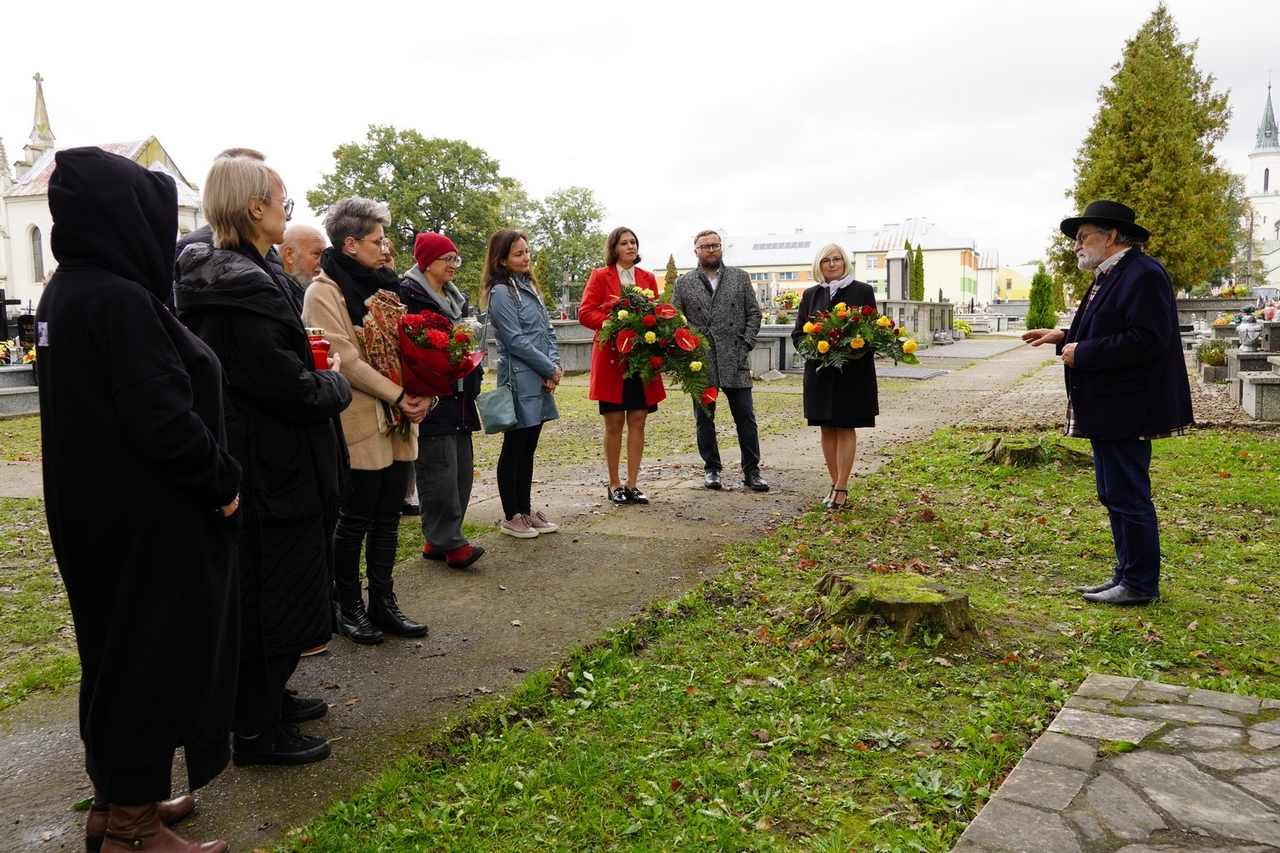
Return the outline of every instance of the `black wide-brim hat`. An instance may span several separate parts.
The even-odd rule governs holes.
[[[1144,243],[1149,240],[1150,234],[1146,229],[1136,224],[1136,214],[1134,210],[1123,204],[1114,201],[1101,200],[1090,203],[1081,216],[1063,220],[1060,227],[1063,234],[1074,241],[1081,225],[1087,222],[1092,222],[1110,228],[1114,228]]]

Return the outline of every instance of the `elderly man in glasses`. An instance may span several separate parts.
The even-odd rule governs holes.
[[[728,401],[737,431],[745,485],[758,493],[768,491],[770,485],[759,475],[760,448],[753,406],[750,358],[763,318],[747,272],[741,269],[724,265],[722,241],[717,231],[705,229],[694,238],[694,250],[700,267],[679,277],[674,286],[673,303],[705,337],[710,347],[707,375],[710,387],[717,388]],[[709,404],[709,414],[694,400],[698,449],[704,463],[705,486],[709,489],[722,489],[721,462],[714,423],[715,403]]]
[[[1149,473],[1153,439],[1184,435],[1194,421],[1172,284],[1163,266],[1141,250],[1150,235],[1129,207],[1110,200],[1089,203],[1083,215],[1063,220],[1060,230],[1074,242],[1079,267],[1096,275],[1068,330],[1040,329],[1025,331],[1022,339],[1031,345],[1054,344],[1063,361],[1068,398],[1066,434],[1091,440],[1099,501],[1108,509],[1117,563],[1111,579],[1098,585],[1076,587],[1086,601],[1125,606],[1144,606],[1159,598],[1160,543]]]

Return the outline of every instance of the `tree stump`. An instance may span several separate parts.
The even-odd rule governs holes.
[[[972,452],[973,455],[982,455],[982,461],[1018,467],[1030,467],[1048,463],[1078,467],[1090,463],[1092,459],[1088,455],[1057,443],[1023,437],[998,437],[985,442]]]
[[[910,641],[917,626],[933,626],[953,639],[971,636],[974,626],[970,612],[967,594],[958,593],[928,578],[907,572],[864,577],[829,572],[817,583],[817,592],[826,599],[819,605],[821,617],[827,624],[847,624],[857,636],[864,633],[877,619],[901,632],[903,644]]]

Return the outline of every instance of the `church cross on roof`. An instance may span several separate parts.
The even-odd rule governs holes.
[[[1274,151],[1280,152],[1280,128],[1277,124],[1271,101],[1271,87],[1269,83],[1266,104],[1262,121],[1259,125],[1254,153]]]

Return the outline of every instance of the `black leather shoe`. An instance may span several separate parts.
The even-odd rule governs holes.
[[[410,620],[400,610],[394,593],[376,595],[370,594],[369,616],[372,622],[385,633],[407,637],[418,637],[426,635],[429,630],[428,625]]]
[[[374,644],[381,643],[384,638],[383,634],[372,622],[362,599],[348,605],[339,603],[338,616],[339,633],[343,634],[355,642],[363,644]]]
[[[1118,606],[1145,606],[1159,599],[1159,595],[1151,596],[1140,595],[1122,584],[1118,584],[1111,588],[1097,593],[1087,593],[1083,595],[1084,600],[1095,603],[1103,603]]]
[[[291,724],[309,721],[321,718],[327,714],[328,706],[324,700],[319,698],[298,698],[297,691],[287,690],[282,698],[280,721],[287,724]]]
[[[608,499],[615,505],[621,506],[631,502],[625,487],[619,487],[608,490]]]
[[[650,502],[645,494],[637,487],[626,487],[625,490],[630,503],[642,505],[646,505]]]
[[[758,470],[745,473],[744,477],[745,485],[755,492],[765,492],[769,491],[769,485],[761,476]]]
[[[420,512],[418,504],[406,504],[402,504],[401,513],[402,516],[418,516]]]
[[[1099,593],[1111,589],[1117,585],[1116,580],[1109,580],[1102,584],[1091,586],[1078,586],[1074,587],[1075,591],[1088,594]]]
[[[232,758],[236,765],[266,764],[285,765],[295,765],[318,761],[327,757],[331,751],[330,742],[325,739],[303,735],[294,727],[281,724],[252,738],[244,738],[237,734],[233,737]]]
[[[722,487],[721,477],[719,471],[706,471],[704,479],[705,487],[708,489],[720,490]]]

